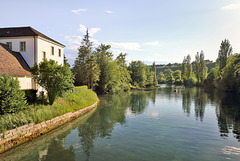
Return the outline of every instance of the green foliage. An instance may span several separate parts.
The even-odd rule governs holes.
[[[164,73],[166,79],[166,83],[169,84],[173,84],[174,82],[173,73],[171,69],[166,69]]]
[[[166,79],[164,73],[162,72],[160,72],[157,77],[158,82],[159,84],[163,84],[166,83]]]
[[[44,106],[45,105],[32,105],[28,108],[19,112],[18,112],[11,114],[5,114],[1,116],[0,117],[0,132],[1,132],[15,128],[29,123],[38,123],[52,119],[54,117],[59,116],[65,113],[72,112],[81,109],[94,103],[97,99],[97,95],[91,90],[86,87],[88,86],[84,86],[82,87],[75,87],[72,92],[69,91],[63,94],[63,97],[59,97],[53,104],[52,106],[48,105]]]
[[[227,59],[227,63],[225,67],[223,68],[222,73],[222,77],[221,82],[222,88],[226,91],[233,91],[240,92],[240,54],[236,54],[229,56],[229,58]]]
[[[118,64],[119,73],[120,89],[124,91],[126,91],[130,90],[130,85],[131,77],[129,71],[127,70],[126,59],[126,54],[120,53],[118,57],[116,58],[117,66]]]
[[[108,51],[111,47],[110,45],[101,44],[98,48],[96,48],[97,63],[98,63],[100,71],[99,81],[98,82],[97,91],[101,93],[115,93],[119,91],[120,89],[119,84],[120,86],[119,79],[119,72],[117,62],[112,59],[113,55],[112,53]]]
[[[232,47],[229,41],[229,40],[226,39],[222,41],[220,47],[218,54],[218,58],[219,68],[220,71],[225,67],[227,62],[227,58],[232,54]]]
[[[204,59],[204,53],[202,50],[200,53],[200,56],[198,52],[197,53],[197,54],[195,58],[194,67],[195,74],[197,79],[197,83],[200,84],[200,82],[204,81],[206,79],[207,75],[208,67],[207,69],[206,63]]]
[[[88,88],[91,89],[96,85],[96,83],[99,79],[99,75],[100,73],[98,64],[96,63],[97,61],[95,53],[92,50],[93,43],[90,41],[90,37],[88,31],[87,29],[86,34],[82,40],[81,45],[78,50],[78,56],[76,59],[72,70],[75,76],[75,85],[88,85]]]
[[[27,101],[26,101],[24,92],[20,90],[20,88],[19,83],[17,79],[5,74],[4,73],[1,77],[0,75],[0,114],[11,113],[12,113],[25,109],[27,104]]]
[[[173,72],[174,83],[178,85],[182,84],[182,82],[181,71],[179,70],[177,70]]]
[[[129,69],[132,81],[131,84],[137,87],[145,87],[146,83],[146,79],[147,79],[146,75],[146,71],[145,64],[141,61],[132,61],[129,65],[128,69]]]
[[[73,88],[74,77],[68,67],[64,65],[65,66],[58,65],[56,61],[52,60],[49,60],[49,61],[45,59],[44,61],[38,64],[35,63],[34,65],[30,70],[35,81],[42,87],[47,91],[48,95],[49,103],[51,104],[53,103],[57,96],[59,96],[65,91],[69,90]]]
[[[189,79],[192,72],[192,68],[191,59],[190,55],[187,55],[187,57],[184,57],[182,65],[182,72],[184,83],[186,84]]]

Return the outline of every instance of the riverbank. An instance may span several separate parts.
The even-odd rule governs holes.
[[[80,116],[94,108],[97,104],[97,95],[93,91],[88,89],[85,85],[84,87],[78,87],[74,89],[71,93],[66,93],[63,97],[58,99],[51,107],[50,105],[44,106],[45,105],[34,107],[30,107],[26,110],[14,114],[10,114],[2,115],[0,118],[1,131],[0,136],[0,153],[34,138],[60,126],[65,123],[71,120]]]

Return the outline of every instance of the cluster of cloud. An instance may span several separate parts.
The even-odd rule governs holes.
[[[72,12],[78,15],[82,12],[84,12],[88,10],[86,9],[79,9],[75,10],[72,10]]]
[[[71,10],[74,14],[80,15],[81,12],[86,12],[87,10],[88,9],[83,9],[79,8],[81,9]],[[114,13],[110,10],[106,10],[105,12],[109,14],[110,14]]]
[[[230,4],[225,6],[220,9],[224,10],[235,10],[240,9],[240,3],[236,3],[234,4]]]
[[[92,28],[88,29],[88,30],[90,38],[91,36],[92,38],[94,34],[101,30],[100,28]],[[79,31],[84,34],[86,33],[87,27],[83,26],[85,25],[80,24],[79,27],[78,31]]]
[[[112,14],[113,12],[109,10],[104,11],[109,14]]]

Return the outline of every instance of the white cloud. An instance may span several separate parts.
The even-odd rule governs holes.
[[[114,13],[112,11],[108,10],[106,10],[106,13],[110,14]]]
[[[64,39],[72,44],[80,45],[81,43],[82,37],[80,36],[65,36]]]
[[[142,50],[140,44],[138,43],[121,43],[111,42],[107,42],[105,43],[111,45],[112,48],[120,49],[127,50],[131,50],[132,51],[133,50],[138,51]]]
[[[153,46],[157,46],[160,45],[160,42],[156,41],[152,42],[143,43],[143,45]]]
[[[230,4],[225,6],[220,9],[224,10],[233,10],[240,9],[240,3],[235,3],[237,4]]]
[[[88,28],[89,34],[90,38],[91,37],[96,33],[102,29],[99,28],[90,28],[89,30]],[[87,27],[83,26],[85,25],[80,24],[79,27],[79,29],[78,30],[84,34],[86,33]]]
[[[79,12],[84,12],[88,10],[86,9],[78,9],[76,10],[72,10],[72,12],[78,15],[81,13]]]

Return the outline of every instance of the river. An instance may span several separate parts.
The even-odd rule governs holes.
[[[175,93],[172,86],[164,86],[160,88],[152,91],[133,91],[129,93],[114,95],[107,95],[99,96],[100,102],[97,109],[83,118],[79,118],[56,129],[47,134],[17,147],[0,155],[0,160],[43,161],[89,161],[174,161],[221,161],[225,160],[240,161],[240,97],[230,93],[221,92],[213,89],[193,88],[179,89]]]

